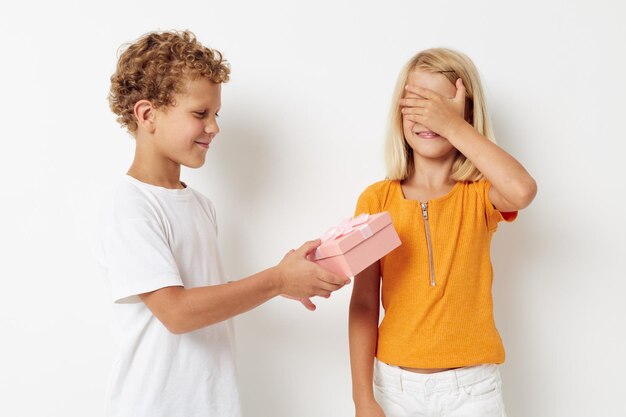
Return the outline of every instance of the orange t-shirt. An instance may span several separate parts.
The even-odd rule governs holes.
[[[514,221],[518,212],[502,213],[495,209],[488,197],[490,183],[486,181],[458,182],[447,195],[427,202],[425,206],[417,201],[405,199],[399,180],[386,180],[370,185],[359,197],[355,214],[389,212],[402,244],[380,260],[382,280],[382,302],[385,313],[378,331],[377,358],[386,363],[403,367],[426,368],[446,368],[505,362],[504,348],[493,318],[492,286],[493,272],[490,257],[490,242],[498,223],[503,220]]]

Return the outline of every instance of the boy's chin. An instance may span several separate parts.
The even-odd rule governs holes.
[[[194,169],[202,167],[205,163],[205,158],[201,158],[203,159],[191,160],[182,162],[181,165],[185,166],[185,167]]]
[[[189,168],[196,169],[201,167],[204,165],[205,161],[204,160],[200,162],[196,162],[187,164],[182,164],[185,166]]]

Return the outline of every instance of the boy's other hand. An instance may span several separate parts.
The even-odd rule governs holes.
[[[316,309],[316,305],[309,299],[311,298],[301,298],[293,297],[288,295],[282,294],[283,297],[294,300],[298,301],[306,308],[311,311],[315,311]]]
[[[315,305],[308,298],[315,296],[320,296],[328,298],[332,292],[341,288],[345,285],[351,282],[349,278],[335,274],[324,269],[307,259],[307,255],[314,251],[321,243],[319,239],[312,241],[308,241],[296,250],[292,250],[284,256],[283,260],[276,266],[277,274],[277,279],[281,294],[289,298],[299,299],[308,310],[315,310]]]

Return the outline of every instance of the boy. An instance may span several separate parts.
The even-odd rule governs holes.
[[[180,165],[198,168],[203,165],[208,147],[219,131],[216,119],[220,106],[220,84],[228,81],[229,69],[219,52],[203,47],[190,32],[164,32],[147,34],[123,51],[111,81],[110,104],[119,121],[137,139],[134,161],[115,193],[102,233],[102,261],[112,288],[116,336],[121,349],[109,381],[107,416],[143,417],[240,416],[230,318],[249,310],[280,294],[301,300],[308,309],[315,309],[308,297],[327,296],[349,282],[348,278],[329,273],[306,259],[306,255],[319,245],[319,241],[311,241],[288,253],[278,265],[236,282],[224,283],[217,245],[215,211],[210,200],[180,181]]]

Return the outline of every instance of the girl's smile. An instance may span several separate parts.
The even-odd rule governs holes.
[[[415,132],[420,138],[425,139],[431,140],[433,139],[437,139],[441,138],[441,136],[434,132],[430,131],[417,131],[419,132]]]

